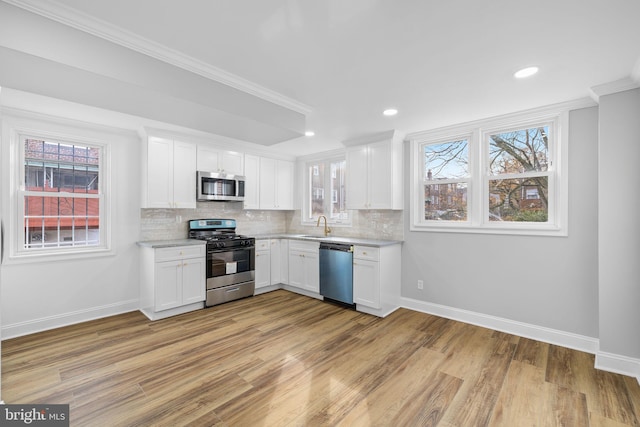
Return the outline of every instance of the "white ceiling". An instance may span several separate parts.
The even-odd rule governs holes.
[[[306,126],[317,134],[312,138],[299,138],[272,146],[274,150],[301,155],[341,147],[341,141],[393,129],[408,133],[585,97],[592,87],[623,79],[640,79],[640,0],[539,0],[533,1],[495,0],[489,1],[467,0],[436,1],[420,0],[124,0],[61,0],[37,2],[80,13],[74,16],[88,24],[97,22],[125,35],[149,41],[278,94],[309,110]],[[512,78],[515,71],[530,64],[540,67],[539,75],[523,80]],[[391,119],[382,115],[383,109],[394,106],[400,113]]]

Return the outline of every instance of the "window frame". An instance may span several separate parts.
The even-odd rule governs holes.
[[[2,137],[9,140],[9,144],[2,144],[6,147],[3,152],[3,166],[8,168],[9,180],[3,187],[3,193],[9,196],[4,201],[3,216],[8,219],[8,226],[5,231],[7,240],[5,262],[10,263],[53,261],[114,255],[111,224],[112,206],[110,194],[111,184],[111,142],[107,134],[99,129],[92,129],[65,123],[61,120],[43,120],[13,116],[4,116],[2,122]],[[99,212],[99,244],[88,246],[60,246],[44,248],[25,248],[24,211],[24,197],[28,195],[40,195],[41,193],[26,190],[25,174],[24,138],[38,139],[55,142],[95,147],[101,150],[99,165],[98,196],[100,205]],[[57,192],[54,197],[78,197],[72,193]]]
[[[443,227],[447,228],[454,224],[464,224],[468,226],[472,224],[472,217],[470,207],[473,206],[472,200],[473,196],[473,176],[476,165],[474,156],[476,141],[474,140],[472,132],[461,132],[463,133],[453,134],[449,136],[443,136],[430,140],[422,142],[419,146],[419,152],[418,157],[424,159],[424,147],[428,145],[433,145],[447,143],[451,143],[462,140],[466,140],[468,153],[468,162],[469,176],[462,178],[456,178],[428,181],[425,175],[426,169],[421,161],[420,176],[420,181],[422,182],[421,201],[421,207],[426,203],[424,196],[424,188],[429,182],[431,185],[440,184],[448,184],[465,183],[467,186],[467,220],[463,221],[439,221],[438,224]],[[427,223],[434,220],[423,220],[422,222]]]
[[[325,163],[324,185],[323,190],[325,203],[332,203],[332,196],[331,188],[327,187],[327,183],[332,179],[331,163],[338,161],[345,161],[345,168],[347,167],[346,162],[346,153],[341,153],[328,156],[307,158],[302,162],[304,173],[303,186],[303,203],[301,211],[301,224],[307,226],[311,225],[316,226],[319,217],[310,217],[311,192],[310,169],[314,166],[313,173],[319,169],[314,167],[315,164],[321,163]],[[350,210],[345,209],[347,213],[347,218],[331,218],[329,214],[324,214],[327,219],[327,223],[339,227],[351,227],[353,214]],[[327,194],[329,194],[330,198],[326,198]]]
[[[420,231],[526,235],[553,236],[568,236],[568,230],[568,161],[568,108],[564,107],[550,107],[452,126],[408,135],[407,139],[410,143],[410,156],[412,187],[410,194],[410,231]],[[489,171],[489,135],[512,130],[525,129],[541,125],[549,125],[552,140],[549,149],[549,201],[547,222],[513,222],[489,221],[489,181],[497,178]],[[471,177],[467,190],[468,213],[466,221],[442,221],[424,220],[424,165],[423,154],[425,145],[457,140],[469,136],[469,168]]]

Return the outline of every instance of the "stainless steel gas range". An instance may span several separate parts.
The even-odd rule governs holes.
[[[235,234],[236,221],[232,219],[197,219],[189,221],[189,238],[207,241],[206,248],[206,307],[211,306],[246,297],[253,296],[255,289],[255,238]]]

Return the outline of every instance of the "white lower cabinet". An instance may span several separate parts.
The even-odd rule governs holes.
[[[354,246],[353,273],[353,291],[354,301],[358,310],[384,317],[397,308],[400,294],[401,270],[401,244],[395,244],[380,247]]]
[[[205,245],[182,246],[161,248],[143,247],[141,251],[141,310],[149,319],[154,320],[182,313],[203,307],[206,296],[206,252]]]
[[[319,242],[312,242],[289,240],[289,285],[298,288],[315,293],[319,293]]]
[[[366,259],[353,258],[353,288],[354,302],[358,305],[364,305],[373,308],[380,308],[380,285],[379,262]]]
[[[255,246],[255,288],[258,289],[271,285],[271,264],[270,239],[261,239],[256,241]]]
[[[288,239],[270,239],[271,277],[271,285],[288,284],[288,279],[289,275],[288,268]]]

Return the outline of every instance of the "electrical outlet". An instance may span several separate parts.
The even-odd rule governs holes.
[[[423,284],[424,286],[423,280],[418,280],[417,283],[417,288],[420,290],[424,289],[423,288]]]

